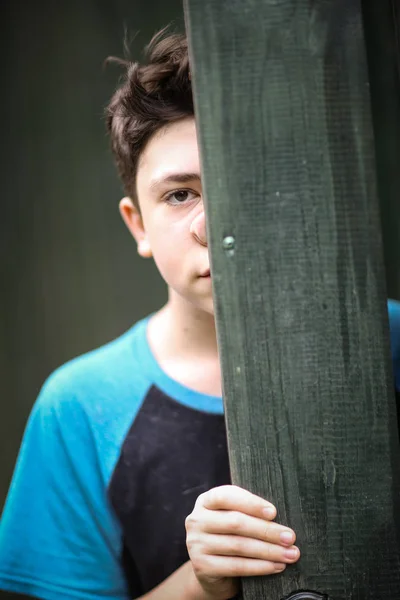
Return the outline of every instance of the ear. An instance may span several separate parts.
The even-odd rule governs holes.
[[[124,197],[119,204],[119,211],[127,227],[137,243],[138,249],[138,254],[144,258],[148,258],[152,257],[152,253],[149,241],[144,226],[142,217],[138,208],[133,203],[129,197]]]

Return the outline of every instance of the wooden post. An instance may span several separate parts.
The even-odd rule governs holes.
[[[280,575],[242,580],[245,600],[317,599],[342,600],[394,600],[400,598],[400,455],[390,361],[386,300],[368,76],[360,0],[186,0],[186,15],[200,141],[215,302],[233,482],[271,500],[278,508],[278,520],[295,528],[303,558]]]

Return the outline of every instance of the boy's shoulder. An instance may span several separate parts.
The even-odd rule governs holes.
[[[141,348],[146,342],[147,317],[137,323],[121,336],[106,345],[73,359],[53,372],[44,384],[28,419],[7,500],[1,520],[0,537],[0,587],[27,595],[46,598],[82,596],[82,581],[89,582],[86,586],[94,591],[89,598],[108,597],[123,599],[129,597],[119,558],[123,551],[123,533],[121,525],[109,505],[108,489],[128,433],[134,423],[152,381],[141,361]],[[132,461],[137,455],[136,445],[131,452]],[[26,547],[34,549],[33,553],[26,553]]]
[[[82,415],[97,422],[115,422],[119,413],[125,419],[127,415],[135,413],[152,383],[151,378],[142,360],[143,348],[146,343],[146,327],[149,316],[136,323],[122,335],[100,347],[74,358],[56,369],[46,380],[35,404],[33,412],[39,411],[43,414],[53,414],[60,423],[65,423],[72,418],[76,418]]]
[[[389,320],[390,328],[390,336],[392,357],[395,382],[397,391],[399,395],[399,402],[400,400],[400,302],[395,300],[389,300],[388,303]]]

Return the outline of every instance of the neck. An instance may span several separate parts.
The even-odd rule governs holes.
[[[173,379],[192,389],[201,393],[216,396],[222,396],[220,365],[217,346],[215,323],[210,305],[210,312],[196,308],[171,291],[168,303],[150,319],[147,333],[149,344],[160,367]]]
[[[196,307],[170,290],[168,303],[153,317],[153,332],[157,331],[157,338],[166,340],[168,345],[168,352],[172,355],[185,355],[188,359],[197,357],[212,360],[218,360],[218,353],[214,315]]]

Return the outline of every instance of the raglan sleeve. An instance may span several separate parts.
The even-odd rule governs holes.
[[[389,316],[391,348],[392,352],[393,368],[396,390],[399,395],[400,393],[400,302],[393,300],[389,300],[388,305]]]
[[[65,378],[53,374],[45,384],[32,410],[26,428],[0,523],[0,589],[47,600],[127,600],[129,596],[120,560],[122,541],[119,526],[108,504],[105,484],[90,422],[85,411]]]

